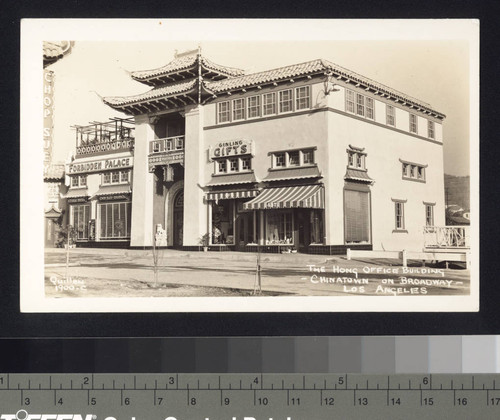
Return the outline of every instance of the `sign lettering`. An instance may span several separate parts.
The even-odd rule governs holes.
[[[236,140],[232,141],[224,142],[217,143],[214,147],[210,148],[210,159],[225,157],[237,156],[252,153],[252,141],[246,140]]]
[[[82,173],[97,172],[105,170],[113,169],[128,168],[133,166],[133,158],[131,157],[108,159],[96,161],[76,163],[70,164],[69,169],[70,174]]]

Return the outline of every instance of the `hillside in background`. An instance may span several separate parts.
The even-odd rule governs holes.
[[[470,210],[470,176],[455,176],[446,174],[444,175],[445,191],[445,203],[448,205],[457,204],[465,210]]]

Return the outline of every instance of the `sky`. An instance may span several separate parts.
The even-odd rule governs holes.
[[[444,163],[445,173],[462,176],[470,174],[469,138],[470,134],[470,112],[469,45],[466,40],[389,40],[377,41],[369,40],[287,41],[197,41],[188,42],[176,41],[82,41],[76,40],[71,53],[47,68],[55,72],[55,111],[53,161],[65,161],[75,148],[75,133],[70,127],[74,125],[85,125],[92,121],[104,121],[113,116],[126,116],[103,104],[99,96],[127,96],[151,90],[148,86],[132,80],[129,75],[129,71],[159,68],[174,59],[175,51],[181,52],[201,47],[203,55],[217,64],[244,69],[246,74],[321,58],[325,59],[428,103],[447,116],[443,123],[444,137]]]

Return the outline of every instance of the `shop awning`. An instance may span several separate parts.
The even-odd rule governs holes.
[[[81,188],[77,189],[69,189],[65,195],[62,197],[67,199],[72,198],[77,198],[88,197],[88,192],[87,188]]]
[[[128,194],[131,193],[130,185],[126,184],[122,184],[124,185],[118,185],[102,186],[95,194],[95,196],[112,195]]]
[[[246,172],[248,173],[243,172],[243,173],[230,174],[226,175],[221,175],[213,176],[211,180],[207,184],[207,186],[214,186],[229,185],[249,183],[256,183],[257,181],[253,172]]]
[[[311,166],[309,167],[301,167],[285,169],[276,170],[270,171],[266,178],[263,179],[263,181],[272,181],[291,180],[295,179],[318,178],[322,176],[317,166]]]
[[[347,171],[344,177],[345,180],[351,180],[369,183],[373,183],[373,179],[369,177],[366,171],[353,169],[347,169]]]
[[[264,189],[259,196],[248,202],[243,204],[244,209],[248,210],[255,209],[293,208],[324,208],[323,185],[308,185],[306,186],[300,186],[273,188]]]
[[[206,196],[206,200],[215,200],[215,201],[227,199],[251,198],[256,197],[260,191],[257,190],[240,190],[236,191],[225,191],[209,192]]]

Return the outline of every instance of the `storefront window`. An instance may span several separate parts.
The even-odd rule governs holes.
[[[313,209],[310,213],[310,244],[323,244],[323,223],[322,210]]]
[[[234,201],[230,200],[222,200],[212,205],[212,244],[234,244],[234,226],[233,222],[234,212]]]
[[[72,218],[73,224],[72,224],[75,229],[77,233],[77,239],[81,240],[84,239],[88,239],[88,232],[90,216],[90,205],[87,204],[83,205],[71,205],[72,213]]]
[[[100,238],[102,239],[127,238],[130,236],[131,202],[122,202],[120,203],[111,203],[99,204],[100,214]]]
[[[293,244],[293,223],[292,219],[293,215],[290,211],[268,211],[266,218],[267,221],[266,226],[266,244],[270,245],[277,244]]]

